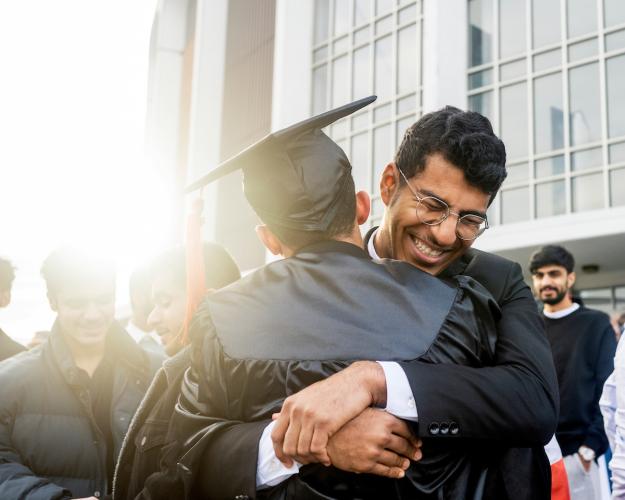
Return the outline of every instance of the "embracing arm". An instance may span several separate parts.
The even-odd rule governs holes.
[[[456,423],[459,437],[505,441],[509,446],[526,447],[547,443],[555,431],[558,417],[558,396],[557,381],[550,348],[544,332],[544,327],[529,289],[523,280],[520,266],[514,263],[505,277],[504,295],[500,301],[502,314],[499,324],[494,366],[479,368],[445,364],[429,364],[417,361],[400,363],[409,379],[419,415],[418,432],[420,436],[440,436],[440,423]]]
[[[454,437],[504,441],[509,447],[530,447],[547,443],[555,431],[558,415],[558,393],[556,376],[550,348],[544,332],[544,326],[518,264],[511,264],[503,270],[504,292],[499,302],[502,314],[499,324],[494,366],[475,368],[451,364],[435,364],[417,361],[399,363],[407,377],[412,398],[406,393],[402,400],[409,404],[414,403],[418,416],[417,432],[419,437],[427,437],[449,439]],[[326,444],[331,436],[368,406],[396,407],[389,399],[399,392],[388,386],[384,371],[377,362],[361,361],[328,378],[286,399],[272,436],[278,457],[312,454],[320,461],[328,463]]]

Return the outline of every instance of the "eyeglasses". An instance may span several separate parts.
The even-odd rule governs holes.
[[[489,227],[487,219],[473,214],[460,215],[459,213],[452,211],[444,201],[432,196],[423,197],[418,195],[411,185],[403,172],[398,167],[398,170],[406,182],[409,189],[417,201],[416,213],[418,218],[422,223],[432,226],[439,225],[447,219],[451,213],[457,217],[457,221],[455,231],[458,238],[469,241],[477,238]]]

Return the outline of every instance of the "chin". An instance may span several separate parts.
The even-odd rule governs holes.
[[[79,343],[85,346],[91,346],[100,344],[104,342],[106,337],[106,333],[95,335],[92,334],[81,335],[76,339]]]

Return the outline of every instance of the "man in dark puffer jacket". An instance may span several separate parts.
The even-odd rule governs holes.
[[[43,264],[42,274],[46,282],[50,306],[58,314],[48,341],[33,350],[14,357],[0,364],[0,499],[51,500],[88,497],[103,497],[110,492],[113,466],[130,421],[160,361],[157,357],[142,350],[114,320],[115,288],[115,272],[112,264],[104,260],[95,261],[77,252],[65,249],[53,252]]]

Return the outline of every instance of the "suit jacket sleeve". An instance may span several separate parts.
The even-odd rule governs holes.
[[[508,269],[492,269],[488,271],[504,279],[503,294],[498,301],[503,314],[499,322],[494,366],[478,368],[446,364],[429,364],[418,361],[400,363],[408,377],[418,411],[419,421],[417,426],[419,436],[449,439],[459,437],[503,441],[509,446],[526,447],[547,443],[553,435],[557,424],[559,400],[556,376],[550,348],[544,332],[544,326],[530,291],[524,282],[519,264],[511,264]],[[457,432],[440,433],[441,424],[447,424]]]

